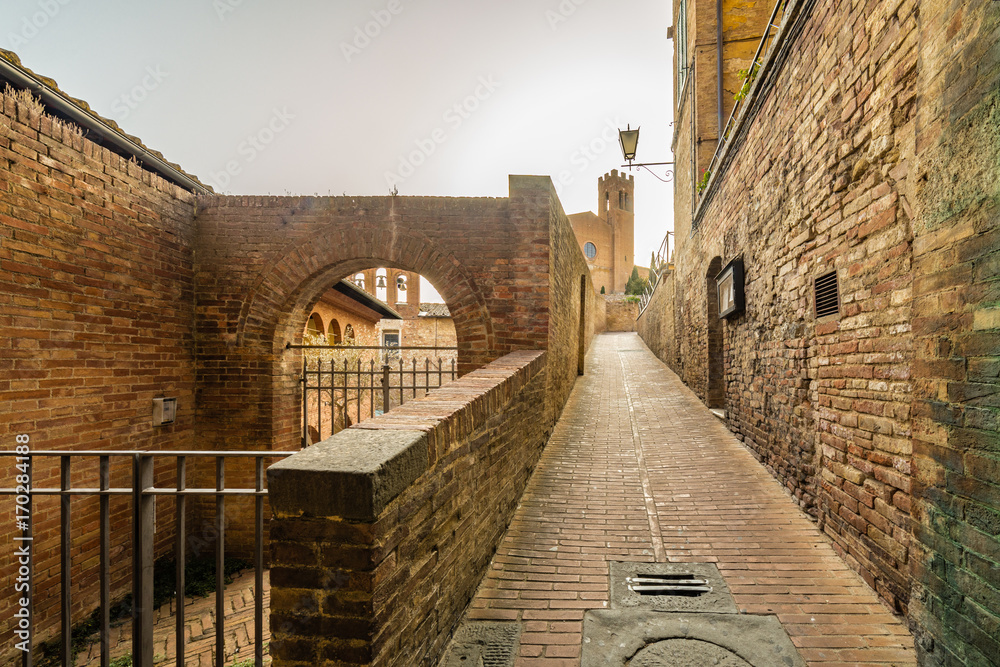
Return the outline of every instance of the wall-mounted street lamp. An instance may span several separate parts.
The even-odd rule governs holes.
[[[675,172],[671,169],[666,170],[665,177],[661,178],[652,170],[648,168],[651,166],[658,166],[673,165],[675,162],[633,163],[636,155],[640,127],[633,131],[628,124],[626,130],[619,130],[619,139],[624,159],[629,163],[626,165],[622,165],[622,169],[627,167],[630,171],[633,167],[640,167],[644,168],[660,181],[665,182],[671,182]]]

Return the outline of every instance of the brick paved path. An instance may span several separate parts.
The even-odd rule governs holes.
[[[255,627],[254,622],[254,571],[249,570],[237,577],[225,588],[226,612],[225,616],[226,654],[225,665],[253,664]],[[215,631],[215,592],[205,597],[187,598],[185,608],[186,634],[185,667],[214,667]],[[173,667],[176,663],[174,602],[169,602],[158,609],[154,629],[154,667]],[[131,624],[127,622],[111,629],[111,659],[131,654]],[[95,643],[77,655],[76,667],[100,665],[100,650],[99,637],[94,636]],[[264,643],[268,643],[270,635],[267,619],[270,596],[269,576],[265,571],[264,582]],[[265,666],[271,662],[265,649]]]
[[[906,628],[840,558],[817,528],[746,449],[663,364],[652,355],[635,333],[599,335],[587,359],[587,375],[580,378],[526,491],[521,504],[467,615],[470,620],[509,620],[523,623],[518,667],[579,665],[583,611],[608,606],[608,560],[716,562],[740,609],[749,614],[775,614],[810,665],[915,665],[912,639]]]

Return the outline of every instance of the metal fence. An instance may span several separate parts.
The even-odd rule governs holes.
[[[455,354],[457,347],[398,346],[329,346],[300,345],[288,346],[308,351],[303,356],[300,383],[302,387],[302,443],[307,446],[354,423],[376,416],[457,378]],[[365,351],[377,354],[378,359],[319,358],[318,354],[324,351],[332,355],[350,355]],[[450,359],[425,357],[420,360],[406,352],[451,352]],[[315,429],[315,435],[310,434],[310,428]]]
[[[641,316],[648,304],[663,274],[672,269],[670,249],[670,236],[674,232],[668,230],[655,256],[653,264],[650,268],[650,274],[648,278],[646,286],[640,298],[639,316]]]
[[[2,456],[15,457],[15,488],[0,488],[0,496],[13,497],[17,520],[14,544],[19,556],[19,582],[25,579],[28,585],[24,595],[26,623],[15,614],[28,650],[22,654],[22,666],[31,667],[35,648],[33,630],[35,576],[31,565],[34,536],[33,503],[37,496],[58,496],[60,500],[59,522],[61,659],[64,667],[73,664],[71,598],[73,497],[99,496],[100,666],[110,665],[111,589],[111,497],[131,498],[132,604],[132,664],[137,667],[153,667],[153,629],[156,611],[153,607],[154,542],[156,527],[156,499],[162,495],[175,498],[175,592],[176,667],[185,666],[185,571],[187,548],[187,505],[189,498],[215,498],[214,528],[217,533],[216,545],[215,666],[222,667],[226,664],[225,636],[225,515],[227,499],[240,496],[253,497],[255,516],[254,571],[255,666],[263,666],[263,542],[265,483],[264,460],[289,456],[295,452],[263,451],[33,451],[24,443],[15,452],[0,452]],[[250,458],[254,461],[254,488],[233,488],[226,485],[226,460]],[[188,488],[188,460],[198,458],[215,459],[215,488]],[[33,487],[32,480],[35,463],[47,457],[59,458],[59,487]],[[176,458],[176,477],[167,487],[154,485],[154,461],[162,456]],[[111,487],[112,459],[131,461],[131,486]],[[98,477],[75,486],[74,473],[79,480],[80,470],[73,463],[98,459]]]

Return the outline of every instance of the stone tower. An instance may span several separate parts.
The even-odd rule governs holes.
[[[611,269],[613,292],[624,292],[633,267],[635,263],[634,250],[634,176],[614,170],[598,179],[599,201],[599,216],[610,226],[611,252]]]
[[[572,214],[568,216],[591,273],[595,288],[610,293],[623,293],[634,264],[633,250],[634,244],[634,177],[613,170],[598,179],[598,213],[588,212]]]

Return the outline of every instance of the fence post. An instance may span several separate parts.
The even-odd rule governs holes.
[[[390,390],[390,383],[389,378],[390,368],[387,362],[382,367],[382,377],[381,381],[382,385],[383,405],[383,414],[389,411],[389,404],[390,398],[389,394]]]
[[[153,662],[153,632],[154,620],[153,597],[153,540],[155,528],[155,496],[143,493],[145,489],[153,486],[153,456],[138,454],[133,458],[133,607],[132,611],[133,625],[133,659],[137,667],[151,667]]]
[[[302,365],[302,373],[300,381],[302,386],[302,428],[301,441],[303,450],[309,445],[308,434],[308,399],[307,394],[308,390],[307,373],[307,359],[305,354],[303,354]]]

